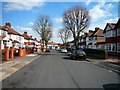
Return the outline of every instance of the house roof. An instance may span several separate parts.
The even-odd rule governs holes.
[[[28,37],[32,40],[36,40],[32,38],[33,37],[31,36]]]
[[[30,37],[26,34],[22,34],[22,36],[26,39],[30,40]]]
[[[54,45],[54,42],[48,42],[49,45]]]
[[[103,36],[103,30],[99,28],[99,29],[94,32],[93,36]]]
[[[19,43],[21,43],[19,41],[15,40],[12,42]]]
[[[89,31],[88,36],[90,36],[95,32],[90,32]]]
[[[8,31],[8,29],[3,26],[0,26],[0,30],[1,29],[5,31]]]
[[[116,25],[116,23],[107,23],[104,29],[103,33],[105,33],[106,29],[108,26],[109,26],[113,31]]]
[[[7,29],[8,33],[8,34],[12,34],[21,36],[21,34],[16,31],[12,28],[8,26],[3,26],[3,29]]]

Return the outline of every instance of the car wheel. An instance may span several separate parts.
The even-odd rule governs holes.
[[[75,59],[75,57],[72,58]]]

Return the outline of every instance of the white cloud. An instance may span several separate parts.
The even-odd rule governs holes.
[[[118,17],[114,18],[112,18],[104,20],[105,23],[117,23],[118,19]]]
[[[92,22],[96,22],[101,19],[105,18],[109,16],[113,16],[112,15],[110,11],[111,7],[112,9],[112,4],[111,3],[109,4],[105,4],[105,2],[101,2],[97,5],[93,6],[93,8],[89,10],[89,11],[91,18]]]
[[[86,5],[89,5],[91,2],[91,0],[86,0],[85,4],[86,2]]]
[[[96,26],[97,27],[100,27],[98,28],[104,29],[107,23],[117,23],[118,19],[118,17],[114,18],[107,19],[97,23],[92,23],[88,29],[86,30],[94,30]]]
[[[18,26],[14,26],[16,27],[12,27],[21,34],[24,34],[22,33],[27,32],[29,36],[32,35],[34,39],[35,38],[36,38],[40,39],[39,34],[31,28],[24,27]]]
[[[9,11],[16,10],[31,10],[35,7],[38,7],[43,6],[43,2],[23,2],[25,3],[21,2],[9,2],[5,5],[4,9]]]
[[[58,18],[56,18],[56,22],[58,23],[62,23],[63,21],[64,20],[60,17]]]
[[[31,31],[33,29],[31,28],[25,28],[20,26],[16,26],[15,29],[21,31]]]
[[[33,22],[29,22],[28,25],[29,26],[33,26],[35,24]]]

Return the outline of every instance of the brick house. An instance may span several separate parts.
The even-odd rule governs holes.
[[[84,33],[84,34],[80,36],[80,40],[79,47],[84,48],[86,48],[86,39],[88,34],[86,33]]]
[[[120,52],[120,18],[117,23],[107,23],[105,29],[104,30],[104,34],[106,42],[106,48],[109,53],[115,53]]]
[[[86,33],[86,48],[93,48],[93,39],[92,35],[94,34],[94,31],[90,30],[88,31],[90,32]]]
[[[0,49],[3,50],[4,50],[5,45],[8,44],[9,38],[8,33],[8,29],[7,28],[3,28],[3,26],[0,26]]]
[[[23,32],[25,33],[21,35],[24,37],[24,41],[25,47],[27,52],[25,53],[30,54],[34,52],[35,42],[35,40],[31,37],[33,36],[30,36],[26,33],[28,32]]]
[[[21,50],[23,49],[20,49],[24,46],[23,39],[24,41],[24,36],[23,38],[21,34],[20,34],[12,28],[10,23],[6,23],[4,27],[3,25],[1,28],[1,31],[2,35],[6,36],[2,39],[3,41],[2,45],[3,43],[2,49],[4,49],[5,55],[4,53],[5,58],[4,56],[5,60],[14,59],[14,56],[17,56],[15,55],[19,56],[23,56],[23,52]]]
[[[98,27],[96,27],[94,33],[91,35],[92,39],[92,48],[95,49],[105,49],[105,40],[103,32],[103,30]]]
[[[116,30],[116,48],[117,46],[116,50],[119,54],[120,52],[120,17],[114,29]]]

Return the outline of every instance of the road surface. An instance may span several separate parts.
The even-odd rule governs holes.
[[[68,57],[66,54],[58,52],[59,51],[52,51],[52,53],[45,53],[38,58],[36,59],[32,62],[19,70],[15,73],[13,74],[9,77],[2,81],[3,88],[106,88],[111,86],[112,85],[118,85],[119,81],[119,75],[116,73],[111,71],[95,65],[89,62],[85,61],[77,61],[69,59],[69,55]]]

